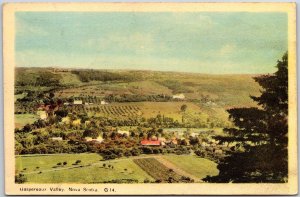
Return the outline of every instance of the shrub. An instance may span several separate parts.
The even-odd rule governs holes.
[[[16,175],[15,178],[15,183],[21,184],[26,182],[27,181],[27,177],[23,174],[18,174],[20,175]]]
[[[77,164],[81,163],[81,160],[76,160],[75,164],[76,163]]]

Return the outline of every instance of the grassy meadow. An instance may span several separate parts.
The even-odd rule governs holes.
[[[21,128],[27,124],[30,124],[36,121],[37,119],[38,121],[38,116],[35,114],[15,114],[15,127],[17,128]]]
[[[101,183],[119,179],[134,179],[141,183],[145,180],[154,181],[156,180],[148,174],[137,165],[133,160],[137,158],[147,158],[150,156],[123,158],[107,161],[103,161],[102,157],[98,154],[92,153],[84,153],[80,154],[64,154],[42,155],[32,155],[16,156],[16,171],[26,175],[28,183]],[[219,173],[214,162],[205,159],[190,155],[165,155],[161,157],[167,160],[188,173],[192,174],[200,179],[205,177],[208,175],[215,175]],[[76,165],[73,164],[78,160],[82,161]],[[63,166],[63,162],[67,162],[67,164]],[[61,163],[61,166],[56,164]],[[114,167],[109,167],[109,165]]]
[[[204,158],[201,158],[195,155],[164,155],[163,158],[164,158],[177,166],[187,172],[194,175],[201,179],[204,178],[208,175],[209,175],[213,176],[218,175],[219,172],[217,168],[217,164],[212,161],[209,160]]]
[[[165,173],[164,182],[171,182],[169,176],[173,169],[177,177],[175,181],[184,182],[186,177],[199,182],[208,175],[218,175],[217,162],[219,158],[210,150],[205,150],[208,160],[194,155],[201,148],[202,138],[208,138],[212,135],[224,134],[223,128],[231,125],[226,110],[233,107],[251,107],[256,105],[248,95],[259,95],[259,87],[253,79],[254,75],[220,75],[198,74],[179,72],[169,72],[126,70],[98,70],[76,69],[36,68],[16,68],[15,98],[16,156],[16,175],[25,174],[28,183],[75,183],[140,182],[159,182],[159,174]],[[160,144],[156,146],[141,146],[141,142],[146,139],[154,139],[155,135],[167,139],[165,145]],[[41,109],[49,114],[46,120],[38,121],[37,111]],[[99,143],[86,141],[87,137],[95,137],[99,136],[105,140]],[[130,131],[130,135],[120,135],[115,133],[116,128]],[[178,133],[181,129],[190,130],[180,137]],[[158,170],[150,170],[144,168],[151,166],[149,160]],[[136,164],[134,159],[141,159],[140,166]],[[192,134],[194,132],[201,132],[199,136]],[[73,120],[69,124],[65,119]],[[31,124],[24,129],[25,124]],[[160,162],[160,167],[154,163]],[[178,98],[178,94],[185,96]],[[98,154],[87,152],[97,152]]]
[[[135,179],[142,183],[145,179],[152,180],[154,179],[141,169],[130,159],[123,159],[108,161],[102,161],[102,158],[99,154],[87,153],[82,154],[73,154],[39,155],[17,156],[16,159],[16,170],[25,174],[28,180],[28,183],[102,183],[106,181],[111,181],[117,179]],[[77,165],[73,165],[78,160],[82,161]],[[62,163],[61,167],[57,167],[57,163]],[[108,167],[108,165],[113,166],[113,169]],[[63,162],[67,162],[67,164],[63,166]],[[104,163],[106,166],[102,167]]]
[[[105,72],[115,74],[126,77],[127,76],[131,76],[130,80],[99,81],[93,80],[86,82],[81,81],[78,75],[71,72],[71,70],[67,71],[56,70],[52,68],[17,68],[16,73],[17,73],[16,78],[17,89],[27,89],[38,90],[47,89],[47,86],[33,86],[35,80],[42,74],[46,73],[57,80],[63,86],[68,87],[56,91],[56,95],[61,97],[80,96],[92,96],[102,97],[109,94],[126,94],[143,95],[160,94],[171,95],[179,93],[184,93],[187,99],[198,99],[201,97],[205,97],[215,101],[224,106],[254,106],[255,104],[249,97],[249,95],[259,95],[259,87],[252,77],[257,75],[240,75],[236,74],[218,75],[203,74],[176,72],[143,71],[111,70],[102,70]]]

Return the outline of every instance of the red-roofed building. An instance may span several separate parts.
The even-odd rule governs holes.
[[[142,140],[141,143],[141,145],[148,146],[160,146],[161,144],[159,140]]]

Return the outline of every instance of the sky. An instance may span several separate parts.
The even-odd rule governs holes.
[[[218,74],[234,74],[243,73],[248,74],[271,73],[276,71],[276,63],[288,49],[287,39],[287,13],[227,12],[192,12],[188,13],[170,12],[155,12],[151,13],[137,12],[16,12],[16,20],[15,51],[16,66],[21,67],[64,67],[68,68],[121,69],[152,70]]]

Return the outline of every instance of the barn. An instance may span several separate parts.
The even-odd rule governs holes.
[[[175,94],[174,96],[173,94],[173,99],[179,99],[181,100],[185,99],[185,95],[183,94]]]
[[[76,105],[82,105],[83,104],[82,100],[74,100],[73,104]]]

